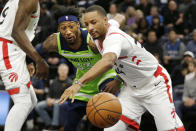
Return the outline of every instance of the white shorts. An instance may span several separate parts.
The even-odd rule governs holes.
[[[155,122],[158,130],[160,131],[173,130],[178,128],[183,127],[183,125],[181,121],[177,115],[175,111],[175,108],[173,103],[172,92],[171,80],[166,70],[160,66],[159,65],[159,70],[163,70],[155,74],[152,79],[146,86],[139,89],[134,88],[127,85],[123,87],[118,97],[121,103],[122,107],[122,113],[123,115],[118,123],[112,127],[104,129],[104,131],[123,131],[130,130],[129,126],[130,127],[135,130],[138,130],[142,114],[147,110],[154,116]]]
[[[18,46],[14,44],[10,41],[2,38],[0,38],[0,51],[1,49],[0,58],[0,74],[4,84],[6,88],[6,90],[13,90],[17,88],[20,88],[21,85],[25,85],[29,84],[30,80],[30,78],[26,63],[26,56],[25,52],[21,50]],[[16,92],[18,92],[18,90],[13,91]]]

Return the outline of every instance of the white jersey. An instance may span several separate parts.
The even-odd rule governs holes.
[[[109,21],[110,25],[102,45],[102,47],[97,39],[95,42],[99,50],[102,55],[109,52],[112,52],[116,54],[118,59],[116,62],[114,67],[119,76],[129,85],[133,87],[141,87],[151,80],[155,71],[156,71],[158,64],[159,64],[157,60],[152,54],[145,50],[145,49],[140,43],[130,36],[118,28],[118,26],[111,21]]]
[[[13,43],[17,45],[17,44],[11,36],[14,23],[16,14],[18,9],[19,1],[20,0],[9,0],[6,4],[1,14],[0,19],[0,37],[5,38],[5,39],[13,41]],[[35,30],[39,19],[40,13],[40,8],[38,3],[38,8],[36,12],[32,14],[31,19],[27,28],[25,32],[28,37],[30,41],[32,41],[35,35]]]

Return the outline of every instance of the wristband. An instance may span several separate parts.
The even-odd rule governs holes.
[[[118,80],[119,82],[123,82],[123,80],[118,77],[118,76],[117,74],[114,78],[114,80]]]
[[[75,84],[79,84],[81,88],[82,86],[83,88],[83,85],[80,81],[76,80]]]

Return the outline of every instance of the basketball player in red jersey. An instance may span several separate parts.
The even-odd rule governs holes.
[[[79,79],[77,83],[73,84],[71,87],[67,88],[61,97],[59,103],[65,101],[70,95],[74,96],[77,91],[82,87],[82,85],[87,83],[100,75],[111,68],[114,67],[120,78],[124,81],[124,85],[119,94],[118,97],[122,106],[122,113],[121,120],[115,125],[109,128],[105,128],[104,131],[139,131],[139,127],[142,114],[147,110],[152,114],[155,120],[155,123],[158,131],[185,131],[183,124],[176,113],[175,108],[173,102],[171,80],[169,75],[165,68],[160,65],[155,57],[147,51],[143,47],[139,42],[118,28],[111,22],[107,19],[105,10],[102,7],[94,5],[95,6],[88,7],[84,16],[84,22],[88,31],[91,35],[99,51],[102,55],[102,59],[97,62],[92,68]]]
[[[38,77],[43,78],[47,77],[48,71],[48,66],[47,64],[33,47],[30,41],[34,38],[35,31],[39,18],[40,7],[39,6],[39,0],[9,0],[5,6],[1,14],[0,19],[0,50],[1,48],[0,57],[0,74],[4,83],[6,89],[10,95],[14,103],[14,105],[11,109],[6,120],[5,127],[5,131],[20,131],[23,124],[26,118],[31,111],[33,109],[37,102],[36,96],[32,86],[31,85],[29,73],[27,69],[25,58],[26,58],[26,54],[33,60],[35,61],[36,65],[36,73]]]

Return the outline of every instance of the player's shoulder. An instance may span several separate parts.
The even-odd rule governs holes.
[[[115,20],[114,19],[110,19],[108,22],[110,25],[111,26],[118,28],[120,28],[120,24]]]
[[[57,39],[57,37],[58,33],[54,33],[52,34],[47,38],[50,39]]]
[[[56,41],[57,43],[57,37],[58,33],[54,33],[49,36],[47,38],[44,42],[45,43],[52,43]]]
[[[126,38],[127,36],[125,32],[124,32],[120,29],[114,26],[110,26],[106,35],[106,37],[111,38],[115,37],[116,38],[120,38],[118,37],[122,38],[120,37]]]

